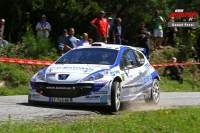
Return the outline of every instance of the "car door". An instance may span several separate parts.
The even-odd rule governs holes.
[[[137,78],[137,85],[138,83],[137,93],[145,91],[145,81],[149,80],[149,76],[148,69],[147,69],[150,65],[148,61],[147,63],[147,60],[144,55],[141,51],[133,50],[134,54],[136,58],[136,61],[138,65],[138,70],[140,74]]]
[[[137,89],[137,85],[136,82],[141,73],[139,66],[138,68],[138,63],[135,57],[134,53],[132,49],[128,49],[124,51],[120,60],[120,66],[122,78],[123,80],[121,84],[122,86],[122,95],[125,96],[129,95],[134,94],[134,93]]]

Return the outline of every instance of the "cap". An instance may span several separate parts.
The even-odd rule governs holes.
[[[69,32],[65,29],[63,29],[63,32]]]
[[[100,14],[105,14],[105,12],[103,11],[101,11]]]
[[[43,13],[42,18],[46,18],[46,15],[44,14]]]
[[[141,22],[140,24],[145,24],[145,22]]]
[[[112,17],[108,17],[108,20],[112,20]]]
[[[172,57],[173,60],[177,60],[176,57]]]

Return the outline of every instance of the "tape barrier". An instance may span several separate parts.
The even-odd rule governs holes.
[[[14,63],[19,64],[26,64],[37,65],[41,65],[48,66],[54,63],[53,62],[53,61],[36,60],[21,59],[17,58],[8,58],[0,57],[0,62]],[[155,67],[158,66],[182,66],[189,65],[200,64],[200,62],[192,63],[194,62],[186,62],[182,63],[166,63],[156,64],[152,64],[150,65]]]
[[[52,64],[53,62],[54,61],[49,61],[35,60],[22,59],[16,58],[8,58],[0,57],[0,62],[14,63],[19,64],[24,64],[39,65],[43,65],[48,66]]]
[[[156,64],[152,64],[150,65],[155,67],[156,66],[184,66],[189,65],[200,64],[200,62],[195,62],[197,63],[191,62],[185,62],[183,63],[166,63]]]

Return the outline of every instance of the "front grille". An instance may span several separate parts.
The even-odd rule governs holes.
[[[37,83],[35,84],[37,92],[40,93],[42,90],[42,95],[49,97],[58,97],[71,98],[83,96],[87,94],[93,89],[94,85],[92,84],[55,84],[41,83]]]

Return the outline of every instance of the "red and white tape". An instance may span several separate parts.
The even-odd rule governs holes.
[[[53,62],[53,61],[36,60],[21,59],[17,58],[8,58],[0,57],[0,62],[14,63],[19,64],[26,64],[37,65],[41,65],[48,66],[54,63]],[[187,65],[200,64],[200,62],[195,63],[191,62],[187,62],[183,63],[166,63],[156,64],[152,64],[150,65],[155,67],[156,66],[182,66],[180,65],[184,66]]]
[[[47,66],[52,64],[54,62],[52,61],[35,60],[30,60],[26,59],[12,58],[8,58],[0,57],[0,62],[14,63],[19,64],[24,64],[39,65],[43,65]]]

